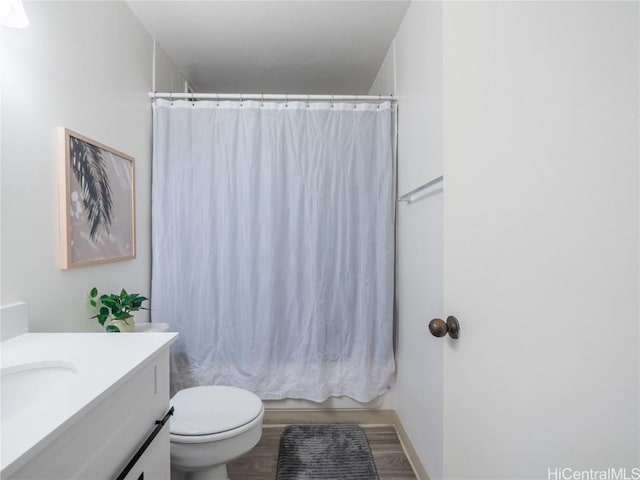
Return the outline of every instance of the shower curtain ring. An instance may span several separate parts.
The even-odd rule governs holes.
[[[261,93],[261,107],[264,107],[264,93]]]

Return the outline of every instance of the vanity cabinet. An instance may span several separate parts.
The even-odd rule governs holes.
[[[89,404],[70,421],[61,427],[65,431],[53,433],[54,439],[34,458],[6,478],[11,479],[42,479],[53,480],[72,479],[115,480],[156,427],[156,421],[164,419],[169,410],[169,347],[166,345],[114,385],[93,404]],[[169,423],[168,419],[148,447],[126,476],[126,480],[170,480]]]

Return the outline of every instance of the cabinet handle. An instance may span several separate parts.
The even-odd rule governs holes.
[[[122,471],[116,478],[116,480],[124,480],[140,458],[152,442],[169,419],[174,413],[174,407],[171,408],[161,420],[154,421],[156,426]],[[142,479],[144,474],[141,475]]]

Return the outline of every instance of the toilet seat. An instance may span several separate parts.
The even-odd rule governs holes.
[[[202,443],[220,440],[243,433],[262,421],[264,410],[262,402],[255,394],[241,388],[226,386],[201,386],[182,390],[175,394],[171,401],[171,405],[176,409],[170,424],[170,439],[175,442],[182,443]]]

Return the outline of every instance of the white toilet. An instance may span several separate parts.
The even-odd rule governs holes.
[[[171,404],[175,409],[170,425],[170,449],[172,473],[172,479],[185,476],[189,480],[228,480],[226,463],[250,451],[261,439],[264,408],[259,397],[249,391],[234,387],[224,386],[201,386],[180,390],[171,400]]]

